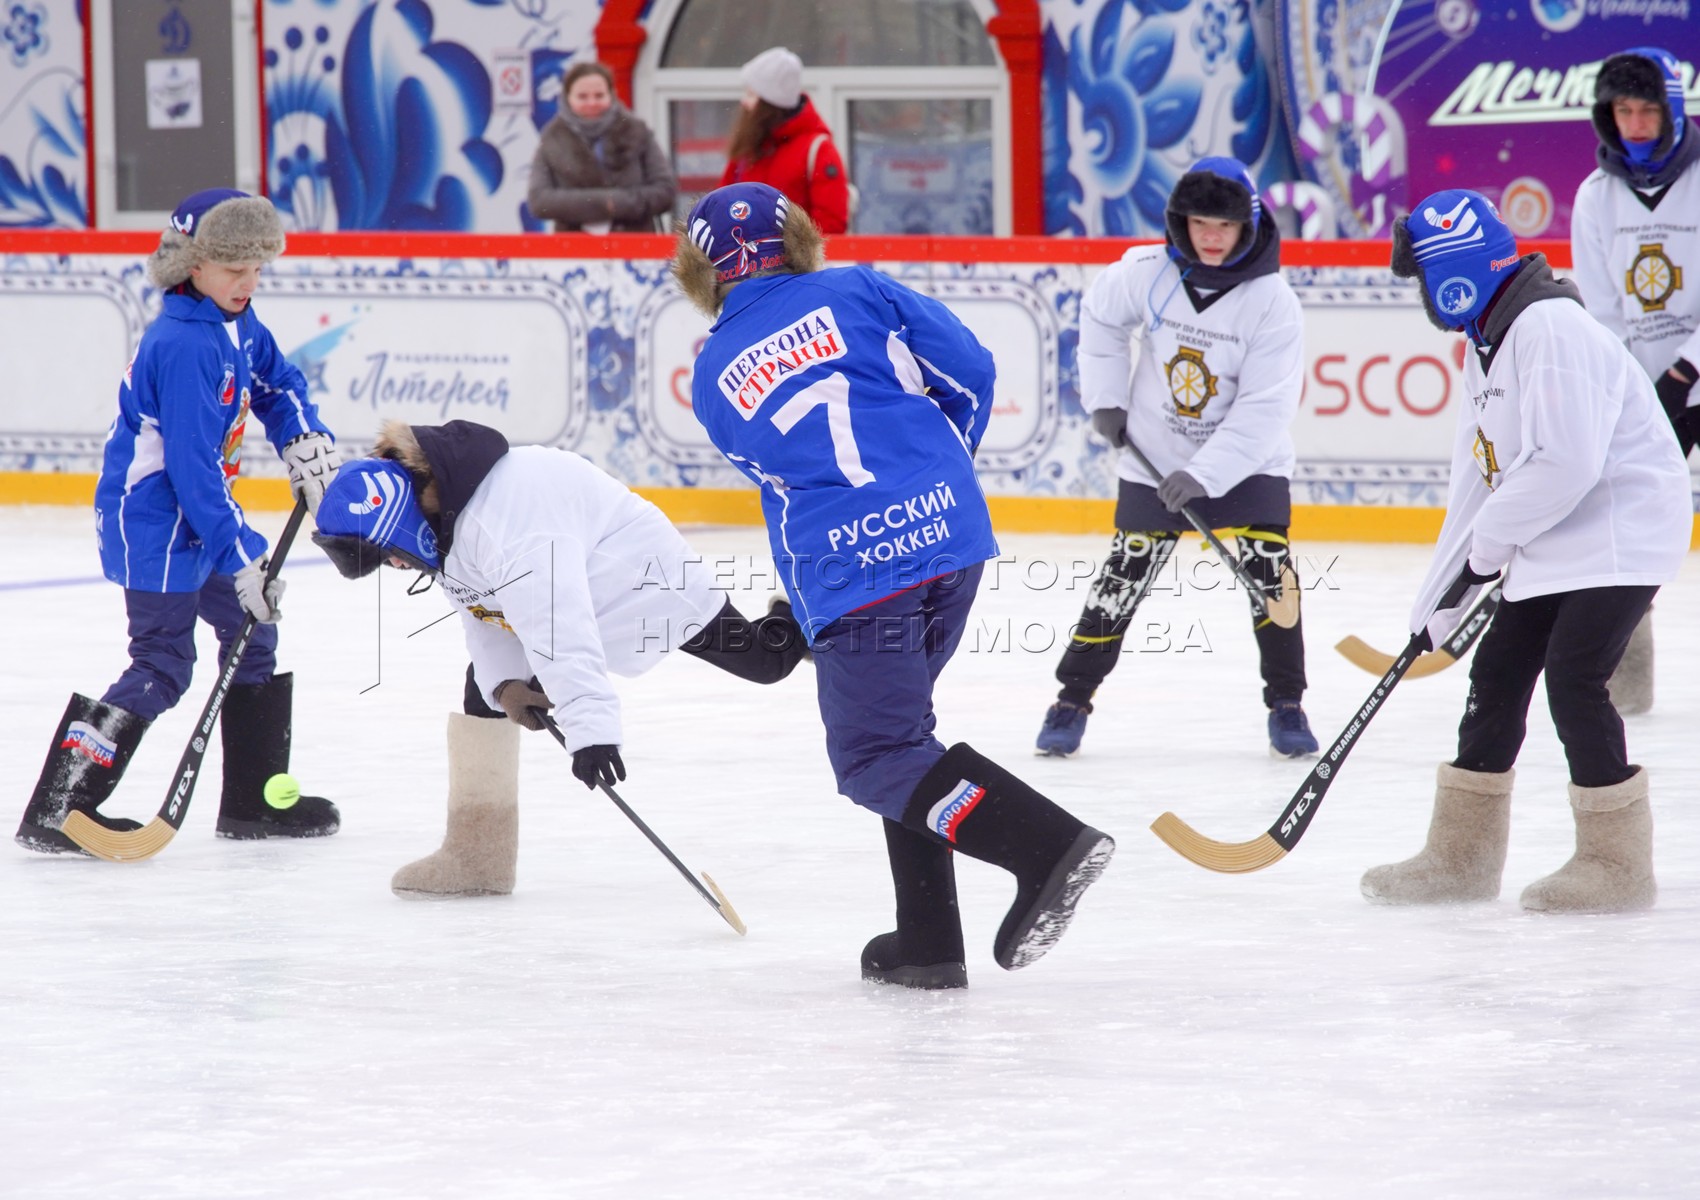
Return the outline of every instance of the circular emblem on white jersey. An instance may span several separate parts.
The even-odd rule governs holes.
[[[728,208],[729,216],[735,220],[745,220],[751,215],[751,207],[748,202],[741,200],[736,200]]]
[[[1468,311],[1476,303],[1477,291],[1475,284],[1464,276],[1456,276],[1447,279],[1436,289],[1435,296],[1436,306],[1444,313],[1455,316]]]
[[[1662,311],[1673,292],[1682,287],[1682,268],[1675,265],[1663,249],[1662,243],[1641,244],[1627,274],[1628,291],[1640,302],[1643,312],[1655,312]]]

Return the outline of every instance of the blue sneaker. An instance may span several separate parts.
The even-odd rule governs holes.
[[[1311,730],[1299,700],[1280,700],[1275,702],[1268,717],[1268,729],[1271,756],[1280,758],[1301,759],[1317,756],[1319,745]]]
[[[1059,700],[1048,709],[1036,745],[1036,752],[1041,756],[1067,757],[1074,754],[1079,748],[1092,707]]]

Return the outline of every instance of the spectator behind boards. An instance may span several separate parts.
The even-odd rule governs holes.
[[[766,184],[781,192],[792,203],[803,208],[823,235],[848,231],[851,207],[851,191],[844,163],[828,127],[801,88],[802,61],[788,49],[777,47],[762,52],[743,66],[740,73],[746,88],[728,143],[728,162],[720,181],[721,187],[738,182]]]
[[[556,232],[657,232],[657,218],[670,212],[676,193],[675,179],[666,158],[649,127],[615,98],[612,74],[605,65],[589,61],[575,63],[563,74],[560,110],[544,127],[531,169],[527,201],[534,217],[554,222]]]

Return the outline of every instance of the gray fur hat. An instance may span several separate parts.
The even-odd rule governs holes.
[[[188,196],[175,210],[157,248],[146,263],[149,280],[161,290],[173,288],[188,280],[194,267],[205,262],[229,263],[270,262],[283,253],[285,242],[283,226],[271,201],[233,189],[210,189]]]

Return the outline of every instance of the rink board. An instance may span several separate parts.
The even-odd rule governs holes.
[[[268,271],[255,305],[282,349],[306,374],[322,414],[345,448],[362,453],[386,418],[429,424],[463,417],[497,427],[514,442],[556,445],[582,453],[683,521],[758,522],[754,492],[709,443],[689,407],[693,360],[709,328],[668,279],[669,239],[653,237],[302,235]],[[1376,243],[1315,243],[1287,247],[1285,270],[1306,311],[1304,397],[1292,430],[1299,462],[1293,482],[1300,536],[1419,541],[1433,536],[1444,500],[1464,341],[1429,326],[1411,288],[1390,277]],[[839,238],[828,247],[833,264],[864,262],[944,301],[993,352],[999,366],[994,415],[976,463],[1003,530],[1075,532],[1106,528],[1115,490],[1114,458],[1092,437],[1079,401],[1075,355],[1080,297],[1098,271],[1127,248],[1124,242],[1049,239]],[[0,233],[0,327],[7,330],[8,397],[0,405],[0,503],[85,503],[91,492],[118,381],[160,299],[140,266],[154,239],[147,234]],[[250,503],[285,504],[281,463],[260,443],[255,429],[242,467]]]

